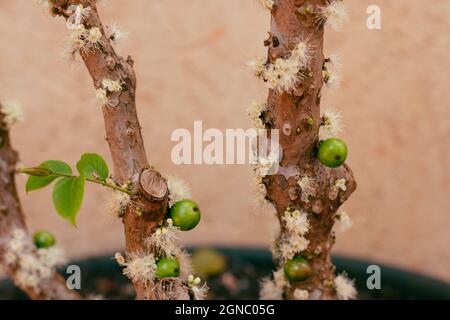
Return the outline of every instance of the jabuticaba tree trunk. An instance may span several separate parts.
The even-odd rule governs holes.
[[[7,263],[5,255],[7,248],[8,241],[12,239],[12,233],[16,230],[22,230],[27,236],[25,242],[21,251],[14,254],[37,257],[37,253],[36,248],[26,227],[24,214],[23,214],[15,183],[15,172],[18,159],[18,154],[12,147],[9,135],[9,130],[3,121],[5,115],[0,111],[0,269],[4,271],[31,299],[40,300],[56,299],[61,300],[72,300],[81,298],[75,290],[68,290],[65,279],[54,271],[49,278],[41,279],[36,286],[30,286],[18,280],[21,267],[20,263]]]
[[[163,220],[167,211],[168,203],[168,189],[166,180],[154,168],[150,167],[147,159],[136,109],[135,95],[136,87],[136,78],[131,57],[125,59],[117,55],[109,39],[106,38],[104,29],[98,13],[95,0],[50,0],[52,13],[68,19],[70,15],[68,11],[69,6],[73,4],[81,4],[85,7],[91,7],[91,11],[84,24],[87,29],[98,27],[102,34],[102,44],[100,50],[93,50],[80,54],[93,80],[95,88],[101,88],[102,79],[111,79],[122,83],[122,90],[111,95],[109,105],[103,106],[103,111],[106,133],[106,138],[108,142],[114,167],[114,177],[121,185],[129,180],[140,194],[133,198],[133,204],[140,207],[145,214],[140,215],[136,214],[135,209],[129,206],[123,217],[127,253],[143,254],[148,252],[146,241],[153,233],[157,227]],[[141,281],[133,282],[137,295],[137,299],[152,300],[157,298],[154,293],[153,288],[146,283]]]
[[[269,62],[273,63],[276,58],[288,55],[299,39],[306,41],[311,49],[311,59],[309,65],[311,69],[311,76],[299,83],[291,93],[278,93],[270,89],[268,99],[268,118],[275,128],[280,129],[280,142],[283,152],[283,157],[280,165],[284,167],[297,166],[302,174],[316,179],[318,186],[315,196],[311,196],[308,203],[302,202],[301,197],[292,200],[289,194],[289,189],[297,187],[297,178],[293,177],[287,179],[281,174],[269,176],[265,179],[268,198],[275,206],[281,227],[281,234],[287,232],[282,218],[287,207],[295,208],[307,212],[310,225],[310,229],[306,236],[310,242],[307,250],[302,253],[309,261],[313,269],[313,275],[304,281],[293,283],[285,294],[288,299],[293,298],[293,293],[296,288],[318,293],[317,299],[336,299],[336,293],[332,283],[335,277],[335,268],[332,263],[330,253],[335,240],[332,230],[336,216],[336,211],[355,189],[356,185],[352,172],[347,165],[333,169],[323,166],[318,160],[315,155],[318,144],[318,133],[321,122],[320,105],[323,82],[322,70],[324,62],[323,48],[324,30],[323,25],[317,23],[317,18],[313,14],[305,15],[299,14],[297,9],[306,4],[312,5],[317,8],[326,4],[326,0],[278,0],[275,7],[272,11],[271,30],[271,38],[276,37],[278,41],[270,41],[268,56]],[[342,178],[346,179],[346,192],[341,191],[336,199],[332,200],[329,195],[331,188],[337,180]],[[288,123],[292,129],[289,135],[284,134],[282,129]],[[308,120],[312,119],[312,125],[308,124]]]

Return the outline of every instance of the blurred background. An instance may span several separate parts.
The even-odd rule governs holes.
[[[351,10],[350,20],[339,34],[326,29],[325,54],[340,53],[344,69],[344,81],[339,89],[324,91],[322,105],[342,110],[347,128],[342,136],[349,145],[349,162],[358,180],[358,189],[343,207],[354,220],[354,227],[345,233],[338,233],[335,253],[371,259],[435,276],[450,282],[450,183],[448,135],[450,131],[449,110],[450,93],[447,73],[450,68],[450,0],[434,0],[432,5],[420,0],[345,0]],[[200,205],[203,215],[202,223],[193,231],[182,234],[183,244],[269,247],[274,217],[254,205],[251,166],[173,165],[170,159],[172,131],[177,128],[193,129],[193,120],[203,120],[203,128],[249,128],[251,124],[245,110],[252,101],[266,98],[265,85],[254,78],[245,63],[249,60],[265,54],[264,44],[271,18],[256,0],[111,0],[99,8],[105,25],[116,22],[120,28],[131,33],[121,44],[120,53],[133,56],[138,79],[137,103],[149,160],[165,174],[174,174],[190,182],[193,197]],[[61,159],[73,164],[83,152],[99,152],[110,162],[109,151],[105,140],[101,110],[95,105],[92,81],[82,64],[69,64],[61,58],[64,41],[68,36],[63,19],[50,17],[46,10],[28,0],[0,0],[0,99],[19,99],[25,110],[25,121],[14,127],[12,135],[23,165],[32,166],[49,159]],[[26,195],[24,191],[25,177],[18,177],[20,195],[30,230],[47,229],[53,232],[70,257],[77,258],[107,253],[123,248],[124,239],[121,222],[108,213],[104,204],[108,198],[108,192],[96,186],[89,186],[76,228],[59,218],[52,207],[50,189]],[[382,11],[382,29],[371,31],[366,28],[367,6],[378,4]]]

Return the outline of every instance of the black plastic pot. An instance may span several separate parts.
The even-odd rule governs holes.
[[[450,299],[450,284],[426,276],[373,262],[339,256],[333,258],[338,272],[346,271],[350,278],[354,277],[359,299]],[[224,274],[207,279],[212,292],[211,298],[218,299],[258,299],[258,280],[269,274],[274,268],[270,252],[262,249],[222,248],[216,249],[226,256],[228,261],[228,268]],[[85,295],[99,293],[107,299],[122,299],[133,298],[133,290],[128,280],[122,276],[120,268],[112,258],[112,254],[107,256],[91,258],[71,263],[79,265],[82,271],[82,286],[81,293]],[[368,290],[366,286],[367,272],[367,267],[374,264],[379,265],[381,269],[381,290]],[[0,284],[0,299],[26,299],[25,295],[8,280],[2,280]],[[60,271],[64,273],[64,268]]]

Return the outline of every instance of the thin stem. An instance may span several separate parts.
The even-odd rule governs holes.
[[[128,194],[128,195],[132,196],[136,195],[136,193],[129,190],[107,182],[103,180],[99,180],[94,178],[91,178],[87,177],[86,180],[87,181],[98,184],[111,189]],[[50,174],[43,176],[48,176],[52,175],[54,176],[71,178],[75,178],[78,176],[66,174],[54,172],[50,170],[49,169]],[[17,172],[26,174],[31,175],[30,172],[29,168],[22,168],[17,170]],[[41,175],[36,175],[39,176]]]

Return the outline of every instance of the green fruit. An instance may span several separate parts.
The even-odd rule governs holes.
[[[308,277],[312,275],[312,269],[309,263],[305,258],[301,256],[298,256],[286,262],[286,263],[284,267],[284,272],[287,278],[291,281],[302,281],[308,278]]]
[[[54,237],[50,232],[44,231],[39,231],[35,233],[33,237],[36,247],[41,248],[47,248],[51,247],[55,245],[56,241]]]
[[[227,258],[221,253],[215,250],[211,249],[201,249],[194,252],[192,256],[192,262],[195,273],[206,276],[216,276],[222,274],[226,270],[227,266]]]
[[[335,168],[341,166],[345,161],[347,157],[347,148],[346,144],[342,140],[335,138],[331,138],[322,142],[319,147],[318,154],[318,158],[321,163],[326,166],[331,168]]]
[[[186,231],[193,229],[199,223],[201,216],[199,208],[197,204],[193,201],[188,199],[184,199],[175,203],[170,209],[169,215],[173,221],[173,224],[181,230]]]
[[[158,279],[170,277],[178,277],[180,273],[180,266],[179,262],[175,259],[167,258],[161,258],[156,264],[157,267],[156,272],[156,276]]]

